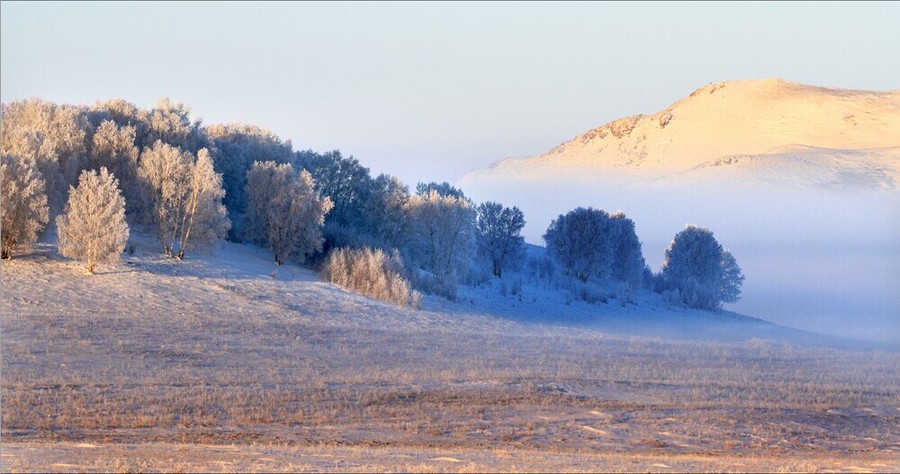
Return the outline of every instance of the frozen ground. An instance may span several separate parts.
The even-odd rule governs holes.
[[[740,315],[671,310],[652,304],[653,295],[641,294],[636,305],[578,303],[522,277],[520,292],[512,277],[503,296],[499,282],[461,289],[459,303],[425,297],[423,310],[402,309],[344,291],[297,266],[275,267],[265,250],[225,243],[209,255],[189,255],[185,263],[161,258],[148,240],[120,264],[100,267],[100,274],[86,277],[78,264],[59,258],[46,243],[2,266],[2,470],[410,470],[414,471],[555,470],[892,471],[900,470],[900,351],[893,345],[873,346],[792,330]]]

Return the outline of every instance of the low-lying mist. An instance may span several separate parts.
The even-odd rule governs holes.
[[[492,200],[520,207],[526,215],[526,241],[543,246],[542,235],[553,218],[578,206],[622,211],[635,222],[647,264],[658,272],[671,238],[688,223],[710,228],[722,245],[734,254],[746,277],[741,300],[725,308],[788,326],[824,333],[883,342],[900,342],[900,199],[900,192],[835,190],[798,186],[789,190],[749,182],[660,184],[626,185],[568,180],[552,183],[542,182],[464,183],[464,190],[477,202]]]

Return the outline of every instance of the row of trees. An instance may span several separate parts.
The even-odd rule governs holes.
[[[257,127],[244,125],[201,125],[183,105],[164,100],[148,111],[121,100],[102,102],[90,107],[62,106],[34,99],[2,106],[2,224],[3,258],[10,258],[16,248],[34,241],[55,215],[61,253],[84,261],[92,272],[94,264],[121,254],[131,224],[157,234],[164,255],[182,259],[189,249],[207,246],[224,237],[270,248],[278,265],[290,260],[323,264],[325,254],[337,249],[380,249],[405,261],[412,284],[426,291],[453,297],[458,283],[480,268],[499,278],[522,265],[525,255],[524,216],[520,209],[489,201],[478,205],[449,183],[420,183],[413,194],[398,178],[383,174],[375,177],[355,159],[334,152],[293,151],[291,143]],[[660,275],[652,277],[645,263],[632,221],[623,214],[580,208],[554,219],[544,236],[550,257],[573,279],[586,284],[623,284],[633,291],[643,286],[676,293],[689,306],[713,308],[738,298],[742,276],[733,258],[698,228],[689,228],[676,236]]]

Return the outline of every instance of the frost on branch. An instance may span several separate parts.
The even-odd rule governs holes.
[[[278,164],[268,161],[255,163],[247,176],[246,194],[249,198],[243,227],[246,240],[265,246],[273,252],[276,263],[280,265],[291,257],[303,263],[310,256],[322,250],[323,241],[322,228],[326,215],[334,205],[328,197],[322,197],[314,188],[315,184],[309,173],[304,169],[298,174],[290,164]]]
[[[722,302],[735,302],[739,298],[744,277],[734,257],[720,245],[708,229],[689,225],[685,229],[678,233],[666,251],[662,269],[662,276],[668,289],[685,305],[689,307],[714,310],[719,308]]]
[[[189,244],[198,247],[206,247],[226,235],[230,225],[222,200],[224,196],[221,176],[214,171],[211,157],[205,148],[198,151],[196,159],[191,153],[159,141],[143,153],[138,171],[146,220],[156,226],[164,254],[182,259]]]
[[[48,223],[48,209],[45,183],[33,160],[28,157],[19,158],[3,153],[0,165],[0,193],[2,197],[0,228],[2,235],[2,258],[10,259],[15,249],[29,245],[35,241]]]
[[[70,187],[69,198],[64,213],[56,219],[59,236],[59,251],[61,255],[84,262],[89,273],[93,273],[96,263],[111,263],[119,260],[129,235],[129,229],[125,217],[125,202],[119,189],[117,179],[103,166],[99,173],[95,171],[84,171],[79,178],[78,187]]]

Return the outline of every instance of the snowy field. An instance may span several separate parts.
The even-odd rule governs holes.
[[[60,258],[47,243],[2,265],[2,471],[166,470],[517,471],[685,471],[898,471],[900,462],[900,348],[889,344],[875,345],[790,329],[741,315],[668,309],[650,294],[639,295],[637,305],[617,302],[593,305],[571,300],[522,274],[476,287],[461,287],[457,303],[425,296],[422,310],[400,308],[341,290],[302,266],[276,267],[267,251],[223,242],[209,255],[192,254],[183,263],[162,257],[149,241],[143,241],[120,264],[100,266],[96,276],[87,276],[79,264]]]

